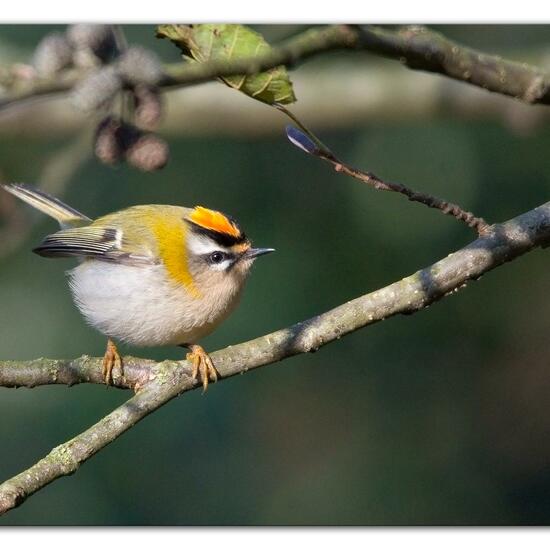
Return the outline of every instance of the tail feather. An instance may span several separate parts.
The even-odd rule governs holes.
[[[82,225],[91,221],[91,219],[54,197],[40,190],[28,185],[15,183],[13,184],[0,184],[4,189],[40,211],[50,216],[59,222],[62,228],[67,228]]]

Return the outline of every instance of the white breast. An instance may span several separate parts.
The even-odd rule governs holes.
[[[69,272],[71,289],[76,304],[88,322],[102,333],[116,340],[120,340],[139,346],[176,345],[195,342],[214,330],[236,306],[241,289],[229,288],[220,288],[215,295],[202,296],[198,298],[191,296],[184,287],[169,280],[163,265],[144,265],[136,266],[88,260]]]

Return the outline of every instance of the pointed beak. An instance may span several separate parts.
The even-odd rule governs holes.
[[[275,249],[271,248],[250,248],[244,253],[243,258],[247,259],[251,259],[270,253],[275,251]]]

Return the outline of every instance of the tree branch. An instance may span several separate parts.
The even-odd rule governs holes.
[[[321,53],[339,50],[361,50],[402,61],[410,68],[438,73],[460,81],[469,83],[487,90],[514,97],[530,104],[550,104],[550,73],[523,63],[514,62],[460,45],[435,32],[416,25],[394,30],[375,26],[335,25],[326,27],[310,29],[274,47],[267,53],[249,58],[239,58],[228,61],[222,60],[213,60],[203,63],[179,63],[164,65],[165,76],[159,86],[163,88],[169,88],[194,85],[218,78],[239,75],[250,75],[282,65],[291,67]],[[74,70],[69,70],[52,78],[16,79],[6,70],[7,77],[0,76],[0,83],[7,91],[0,96],[0,109],[16,103],[69,91],[84,74]]]
[[[202,63],[173,64],[167,68],[167,75],[163,84],[167,86],[179,86],[195,84],[205,82],[216,78],[239,75],[252,75],[283,65],[289,68],[314,56],[325,52],[344,49],[355,49],[358,45],[359,30],[347,25],[336,25],[326,27],[309,29],[273,48],[264,54],[246,58],[238,58],[230,60],[216,59]]]
[[[104,384],[105,380],[102,371],[102,358],[93,358],[85,355],[78,358],[69,360],[60,360],[43,358],[27,361],[0,361],[0,387],[16,388],[23,387],[31,388],[44,385],[59,384],[71,386],[82,383]],[[153,360],[124,356],[124,377],[120,376],[117,372],[113,372],[113,386],[125,389],[135,389],[144,386],[154,374],[157,363]]]
[[[325,145],[319,139],[316,135],[303,125],[296,116],[282,105],[275,106],[288,116],[299,126],[300,130],[291,126],[287,127],[287,136],[291,142],[299,148],[308,153],[330,163],[336,172],[343,173],[371,186],[377,190],[396,192],[405,196],[411,201],[418,202],[426,206],[440,210],[444,214],[450,215],[474,229],[481,235],[487,231],[490,226],[483,218],[475,216],[472,212],[467,211],[458,205],[426,193],[418,192],[402,184],[383,180],[371,172],[363,171],[349,165],[341,160]]]
[[[358,31],[346,25],[337,25],[318,29],[310,29],[274,48],[265,54],[247,58],[238,58],[230,61],[214,60],[203,63],[182,63],[168,64],[164,66],[165,76],[158,85],[162,88],[200,84],[222,76],[251,75],[281,65],[292,66],[317,54],[332,50],[353,48],[357,41]],[[36,78],[17,84],[16,80],[10,88],[9,82],[5,83],[9,92],[0,96],[0,110],[17,102],[69,91],[85,73],[71,70],[52,78]]]
[[[490,270],[539,246],[550,245],[550,202],[504,223],[491,226],[487,233],[470,244],[432,265],[388,286],[365,295],[305,321],[256,339],[213,353],[212,358],[221,377],[225,378],[299,354],[312,352],[332,341],[363,327],[398,314],[411,314],[464,287],[468,281],[477,279]],[[134,358],[126,358],[126,381],[115,378],[115,383],[120,387],[138,387],[137,394],[83,433],[53,449],[47,456],[25,471],[0,485],[0,514],[20,505],[25,499],[57,478],[74,473],[80,465],[146,416],[173,398],[199,385],[190,378],[190,366],[187,362],[165,361],[160,363]],[[2,385],[13,386],[56,383],[101,382],[101,359],[83,357],[73,361],[56,361],[41,359],[29,362],[0,362],[0,380]]]
[[[354,63],[331,68],[330,72],[320,72],[312,65],[292,74],[292,80],[301,100],[291,110],[317,132],[383,122],[430,120],[441,116],[480,121],[495,121],[503,124],[516,135],[534,135],[550,121],[550,110],[543,105],[534,106],[496,94],[488,94],[479,87],[462,85],[459,81],[443,78],[428,78],[420,71],[405,71],[396,63],[375,65],[362,72],[357,58]],[[215,83],[202,86],[175,89],[165,95],[166,113],[159,130],[166,139],[175,136],[224,136],[251,137],[271,135],[281,136],[281,120],[277,113],[263,104]],[[72,106],[66,97],[58,96],[48,100],[47,109],[41,101],[16,106],[0,113],[0,136],[8,136],[13,132],[22,137],[45,138],[70,136],[91,123],[89,117]],[[525,55],[535,57],[543,55],[539,52]],[[344,102],[333,101],[339,97],[346,97]]]
[[[379,190],[391,191],[399,193],[405,196],[411,201],[420,203],[431,208],[439,210],[443,213],[454,217],[474,229],[481,235],[489,229],[489,224],[481,217],[476,216],[471,212],[465,210],[457,204],[445,200],[429,194],[416,191],[402,184],[383,180],[371,172],[363,171],[350,166],[331,155],[332,156],[320,156],[325,160],[331,163],[336,171],[350,176]]]
[[[448,39],[440,34],[418,25],[413,25],[395,31],[373,26],[362,27],[358,47],[383,56],[397,59],[412,69],[417,69],[441,74],[457,80],[469,83],[487,90],[516,98],[531,104],[550,104],[550,74],[538,68],[504,59],[498,56],[487,54],[461,45]]]

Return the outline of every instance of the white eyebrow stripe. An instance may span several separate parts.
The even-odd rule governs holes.
[[[230,266],[233,262],[233,260],[231,259],[227,259],[222,262],[218,264],[211,264],[210,267],[211,269],[219,271],[223,271],[230,267]]]
[[[222,246],[210,239],[204,236],[191,236],[188,240],[188,246],[190,250],[193,254],[199,255],[203,255],[211,253],[215,251],[219,251],[230,252],[227,248]]]

